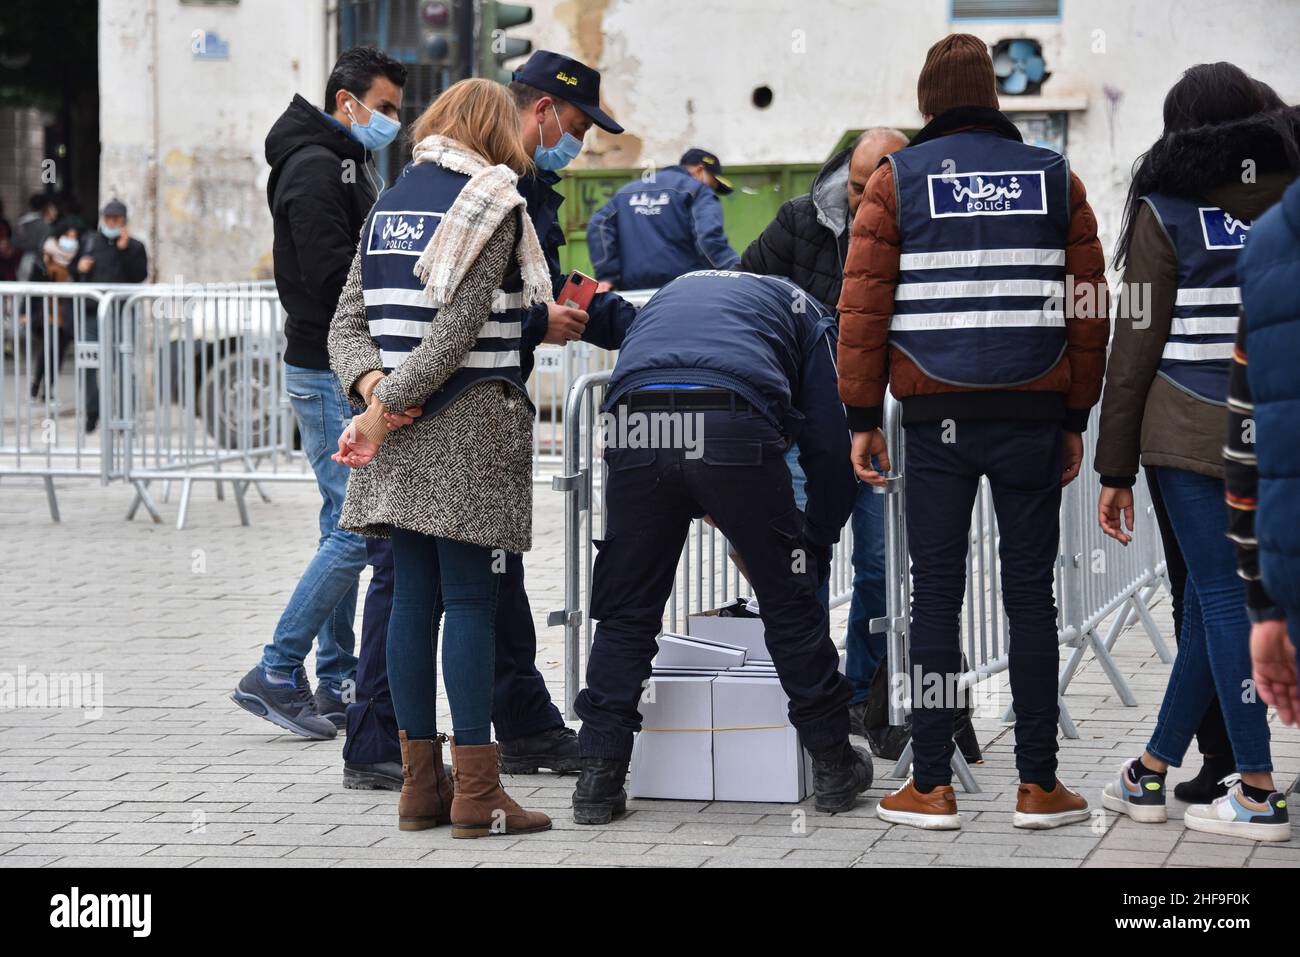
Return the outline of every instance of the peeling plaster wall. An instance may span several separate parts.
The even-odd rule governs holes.
[[[1086,108],[1070,112],[1066,149],[1095,206],[1108,254],[1116,235],[1132,163],[1160,133],[1162,97],[1184,69],[1197,62],[1228,60],[1275,87],[1287,102],[1300,102],[1300,64],[1293,53],[1300,30],[1300,3],[1290,0],[1063,0],[1060,22],[950,21],[948,0],[534,0],[535,22],[516,31],[538,47],[571,53],[601,69],[603,100],[629,133],[626,137],[597,136],[578,163],[590,166],[670,165],[692,144],[714,150],[728,164],[822,161],[845,129],[874,125],[917,127],[916,78],[930,44],[949,32],[971,32],[990,42],[1024,35],[1041,41],[1052,78],[1043,87],[1044,108],[1070,101]],[[752,90],[765,84],[774,95],[767,110],[752,105]]]
[[[174,0],[100,0],[101,198],[120,197],[129,207],[131,232],[148,244],[155,278],[168,282],[181,275],[188,281],[236,281],[271,277],[271,222],[264,195],[269,169],[263,157],[264,136],[296,91],[315,103],[321,98],[329,69],[324,0],[246,0],[236,5],[184,5]],[[199,61],[192,54],[194,31],[214,31],[230,45],[229,60]],[[150,13],[157,9],[156,37]]]

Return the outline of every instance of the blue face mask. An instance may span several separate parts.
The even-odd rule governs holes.
[[[377,111],[370,111],[370,118],[366,124],[360,124],[352,110],[352,106],[349,102],[345,107],[352,121],[351,134],[367,149],[373,151],[381,150],[393,142],[400,130],[400,123]],[[365,106],[350,93],[349,94],[358,104]]]
[[[121,227],[112,227],[101,224],[100,231],[107,239],[114,240],[120,237],[121,231]]]
[[[564,129],[552,104],[552,110],[562,134],[559,140],[554,146],[546,147],[539,143],[534,152],[535,165],[540,169],[554,172],[563,169],[578,156],[582,148],[582,142]]]

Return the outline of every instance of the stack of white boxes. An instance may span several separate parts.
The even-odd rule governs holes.
[[[725,617],[713,612],[688,617],[688,635],[663,634],[648,687],[641,700],[642,731],[637,735],[631,761],[630,797],[757,802],[799,802],[812,793],[811,762],[788,719],[788,699],[781,687],[765,643],[763,624],[757,617]]]

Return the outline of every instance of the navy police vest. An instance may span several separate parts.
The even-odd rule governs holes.
[[[1237,259],[1252,223],[1239,219],[1219,208],[1156,192],[1143,198],[1163,226],[1177,258],[1177,290],[1172,323],[1159,368],[1159,374],[1180,389],[1213,404],[1226,405],[1229,371],[1241,300],[1236,273]]]
[[[424,284],[414,273],[415,266],[441,220],[468,181],[468,177],[432,164],[409,164],[396,183],[377,200],[362,233],[362,275],[369,332],[380,351],[385,375],[398,367],[426,336],[438,313],[425,294]],[[425,415],[439,413],[471,385],[494,378],[515,386],[527,399],[527,390],[520,371],[523,285],[518,264],[513,253],[500,289],[495,293],[491,315],[462,364],[424,404]]]
[[[1007,387],[1033,381],[1053,369],[1065,351],[1065,251],[1069,222],[1069,170],[1062,155],[982,131],[967,131],[944,136],[891,154],[902,242],[899,274],[889,340],[931,378],[951,384],[981,388]]]

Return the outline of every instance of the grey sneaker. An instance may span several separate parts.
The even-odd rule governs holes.
[[[316,712],[319,716],[331,722],[339,734],[344,734],[346,730],[346,710],[347,706],[339,693],[322,682],[318,687],[313,697],[313,701]]]
[[[1167,812],[1164,782],[1157,774],[1144,774],[1139,778],[1133,777],[1139,765],[1137,759],[1131,759],[1124,765],[1118,778],[1105,786],[1102,795],[1103,805],[1108,809],[1128,816],[1139,823],[1163,823],[1167,821]]]
[[[334,739],[337,733],[333,723],[317,714],[305,671],[301,666],[288,677],[267,674],[259,663],[242,678],[231,697],[234,702],[246,710],[292,733],[314,740]]]

